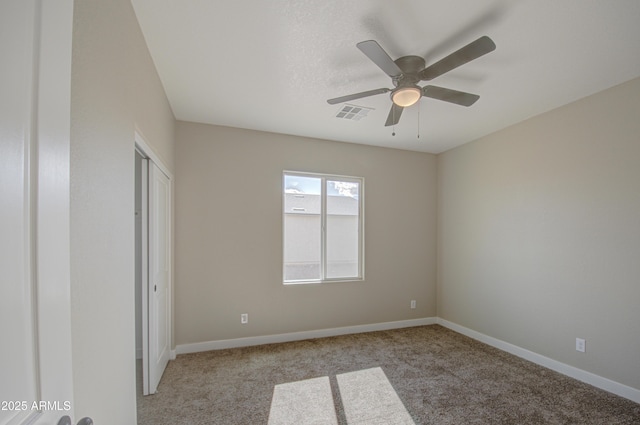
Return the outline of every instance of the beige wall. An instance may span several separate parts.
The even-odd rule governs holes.
[[[176,344],[182,344],[402,320],[435,316],[436,240],[436,157],[428,154],[325,141],[275,134],[182,122],[178,122],[176,129],[176,254],[175,322]],[[365,281],[310,285],[282,285],[282,174],[283,170],[304,171],[365,177]],[[249,313],[249,325],[240,325],[240,313]],[[410,299],[417,299],[417,309],[410,310]]]
[[[135,388],[134,253],[134,135],[137,126],[168,167],[173,168],[173,142],[175,121],[149,54],[129,0],[80,0],[74,4],[71,112],[71,277],[74,404],[77,417],[91,416],[96,424],[136,424]]]
[[[640,78],[531,119],[438,156],[439,210],[438,315],[445,319],[562,362],[630,386],[640,390],[640,118]],[[575,337],[585,338],[587,350],[584,354],[575,351]]]

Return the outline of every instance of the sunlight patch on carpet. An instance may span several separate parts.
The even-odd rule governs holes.
[[[416,425],[381,368],[377,367],[369,369],[336,375],[344,412],[349,425],[380,425],[384,424],[403,425]],[[268,425],[338,425],[329,376],[275,385],[268,421]]]
[[[347,422],[351,425],[358,425],[363,424],[372,425],[377,424],[416,425],[384,373],[380,367],[374,368],[337,375],[337,379]]]
[[[328,376],[305,380],[275,385],[268,422],[268,425],[338,425]]]

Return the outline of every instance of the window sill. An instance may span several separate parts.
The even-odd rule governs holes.
[[[363,282],[365,278],[357,278],[352,278],[339,279],[321,280],[315,280],[293,281],[287,281],[283,282],[283,286],[297,286],[327,284],[339,283],[358,282]]]

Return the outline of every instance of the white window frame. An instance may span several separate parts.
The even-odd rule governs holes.
[[[284,285],[309,284],[339,282],[360,281],[364,281],[364,195],[365,179],[361,177],[319,173],[305,172],[284,170],[282,176],[282,225],[283,259],[282,264],[283,268],[282,279]],[[321,249],[320,272],[320,279],[285,280],[285,263],[284,259],[286,247],[285,244],[285,222],[286,212],[285,203],[286,199],[285,188],[285,176],[295,176],[315,178],[321,179]],[[358,208],[358,275],[350,277],[326,278],[327,260],[327,246],[326,242],[327,234],[326,230],[327,212],[327,195],[326,184],[327,180],[333,180],[359,183]]]

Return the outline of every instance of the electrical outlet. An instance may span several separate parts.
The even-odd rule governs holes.
[[[248,315],[247,313],[243,313],[242,315],[241,313],[241,324],[247,324],[248,322]]]
[[[576,338],[576,351],[585,353],[584,352],[586,351],[586,343],[585,339],[580,338]]]
[[[411,309],[415,309],[416,307],[416,300],[411,300],[410,307]]]

